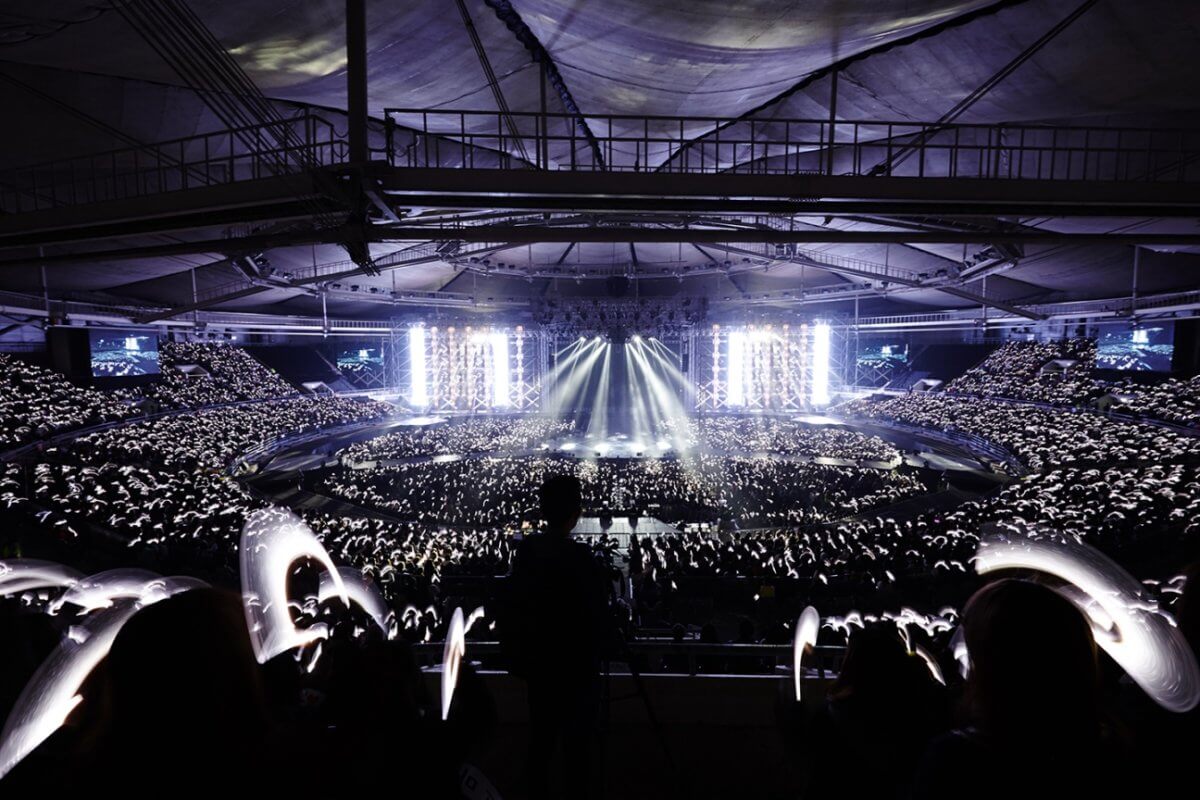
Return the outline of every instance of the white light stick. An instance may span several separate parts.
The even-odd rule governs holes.
[[[186,576],[163,577],[147,570],[135,568],[123,568],[101,572],[78,581],[47,607],[48,614],[58,614],[66,604],[77,606],[83,614],[110,607],[118,600],[133,600],[144,606],[160,601],[180,591],[207,586],[205,582]]]
[[[442,719],[447,720],[457,682],[461,661],[465,654],[465,624],[461,608],[455,608],[450,621],[445,642],[441,686]]]
[[[929,652],[922,646],[918,644],[913,647],[913,653],[922,659],[929,670],[933,679],[945,687],[946,683],[941,669],[937,662]]]
[[[307,525],[292,512],[276,508],[258,510],[250,515],[244,524],[239,549],[243,603],[250,636],[259,663],[265,663],[279,654],[327,637],[329,632],[324,624],[317,624],[301,630],[296,628],[289,612],[287,587],[290,570],[299,559],[310,558],[320,563],[328,573],[342,600],[348,607],[349,598],[340,574],[326,551]]]
[[[321,573],[318,600],[323,603],[336,596],[347,597],[369,614],[385,635],[389,634],[391,626],[389,622],[390,613],[383,598],[375,585],[366,581],[360,571],[352,567],[342,566],[336,569],[334,573]],[[340,588],[334,579],[333,574],[339,575],[341,581]]]
[[[0,562],[0,596],[8,596],[36,589],[51,588],[61,588],[74,586],[83,577],[82,573],[60,564],[52,562],[32,559],[13,559]]]
[[[196,579],[162,579],[151,573],[153,580],[160,587],[134,594],[138,599],[87,616],[64,637],[34,674],[15,703],[0,735],[0,778],[4,775],[58,729],[82,698],[79,689],[93,669],[108,653],[121,627],[139,610],[178,592],[208,585]],[[93,586],[95,592],[104,592],[103,583],[94,576],[83,580]],[[129,588],[124,585],[112,590],[115,597]]]
[[[486,612],[484,606],[479,606],[467,616],[464,626],[464,634],[470,631],[473,626],[477,621],[485,616]]]
[[[813,606],[808,606],[803,610],[796,623],[793,650],[793,670],[795,697],[798,703],[801,699],[802,667],[803,655],[806,648],[815,647],[820,623],[820,615]]]
[[[967,679],[970,668],[970,659],[961,625],[955,629],[951,637],[950,646],[952,651],[953,659],[957,662],[960,674],[963,679]]]
[[[1074,587],[1061,592],[1080,608],[1096,631],[1096,642],[1158,704],[1169,710],[1182,713],[1194,709],[1200,702],[1200,667],[1192,650],[1167,613],[1160,610],[1156,602],[1147,596],[1136,579],[1106,556],[1092,548],[1073,540],[1051,541],[994,533],[983,538],[975,558],[976,569],[981,574],[1007,569],[1028,569],[1054,576]]]

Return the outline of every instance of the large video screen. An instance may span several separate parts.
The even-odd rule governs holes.
[[[99,378],[150,375],[160,373],[157,336],[117,330],[89,330],[92,375]]]
[[[862,345],[858,351],[857,361],[860,366],[869,366],[880,367],[904,364],[908,362],[908,351],[907,344],[899,342]]]
[[[380,367],[383,363],[383,351],[380,347],[366,348],[353,347],[355,348],[339,350],[337,357],[337,364],[340,369],[349,369],[353,370],[371,366]]]
[[[1098,339],[1097,366],[1102,369],[1111,369],[1133,371],[1159,371],[1166,372],[1171,370],[1173,354],[1173,324],[1167,323],[1155,326],[1144,326],[1133,329],[1117,329],[1105,331]]]

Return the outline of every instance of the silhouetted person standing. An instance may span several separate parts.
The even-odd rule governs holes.
[[[514,630],[508,633],[518,641],[515,670],[527,678],[531,723],[529,765],[530,795],[535,798],[552,797],[550,776],[560,747],[563,755],[565,787],[562,796],[585,797],[594,792],[601,692],[600,666],[608,630],[606,575],[588,547],[569,538],[582,512],[581,484],[573,475],[549,477],[540,488],[540,510],[546,525],[545,532],[529,536],[516,552],[511,578],[511,613]]]
[[[1045,798],[1126,797],[1128,759],[1119,740],[1111,734],[1102,711],[1097,650],[1089,621],[1072,602],[1046,586],[1024,580],[1008,579],[991,583],[974,594],[963,611],[962,624],[970,661],[965,693],[971,725],[934,740],[920,765],[913,797],[923,800],[947,800],[964,797],[999,800]]]

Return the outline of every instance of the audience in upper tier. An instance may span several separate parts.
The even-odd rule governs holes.
[[[1007,342],[988,356],[980,365],[967,371],[946,386],[946,392],[989,398],[1004,398],[1071,406],[1084,404],[1103,393],[1092,375],[1095,366],[1097,349],[1095,339],[1065,339],[1045,342],[1029,341]],[[1064,369],[1043,369],[1054,361],[1064,362]]]
[[[879,401],[858,400],[842,405],[838,410],[841,414],[891,420],[911,425],[946,431],[957,431],[978,436],[1007,448],[1033,470],[1042,470],[1056,466],[1101,465],[1147,461],[1163,462],[1200,455],[1200,439],[1149,425],[1113,420],[1091,412],[1013,404],[999,401],[956,397],[944,394],[912,393]]]
[[[1114,409],[1119,412],[1148,419],[1160,420],[1189,428],[1200,428],[1200,375],[1189,379],[1171,378],[1156,384],[1136,383],[1128,379],[1114,382],[1106,386],[1107,391],[1116,396],[1120,402]]]
[[[297,390],[280,377],[278,373],[262,364],[242,349],[228,344],[205,342],[163,342],[159,350],[161,380],[150,385],[143,393],[164,408],[195,408],[207,405],[252,400],[263,400],[290,397],[297,394]],[[206,375],[180,371],[184,366],[199,366]]]
[[[989,355],[983,362],[947,384],[946,393],[988,398],[1015,400],[1070,407],[1090,407],[1106,397],[1105,405],[1113,412],[1195,428],[1200,427],[1200,376],[1189,379],[1171,378],[1150,382],[1128,378],[1115,380],[1097,377],[1097,349],[1095,339],[1065,339],[1044,342],[1019,341],[1006,343]],[[1071,362],[1058,368],[1052,364],[1056,362]]]
[[[391,407],[381,402],[337,397],[277,399],[248,406],[204,409],[194,413],[166,416],[85,435],[73,443],[72,450],[93,462],[113,461],[151,465],[172,469],[217,469],[225,467],[238,455],[281,436],[371,419],[380,419],[391,412]]]
[[[75,429],[132,417],[137,413],[132,407],[104,393],[75,386],[61,374],[27,363],[7,354],[0,353],[0,452]]]

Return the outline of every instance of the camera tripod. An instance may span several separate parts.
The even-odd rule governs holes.
[[[604,713],[603,720],[603,728],[606,734],[611,730],[611,707],[612,702],[635,698],[640,698],[653,731],[661,748],[665,763],[671,775],[676,794],[682,797],[686,794],[678,767],[650,698],[647,692],[640,672],[624,635],[619,630],[614,634],[613,649],[618,660],[623,660],[628,667],[634,690],[632,694],[616,697],[612,696],[612,687],[611,658],[607,657],[602,661],[603,671],[602,696]],[[604,796],[604,772],[603,767],[600,771],[600,797]],[[606,753],[603,744],[601,750],[602,766]]]

